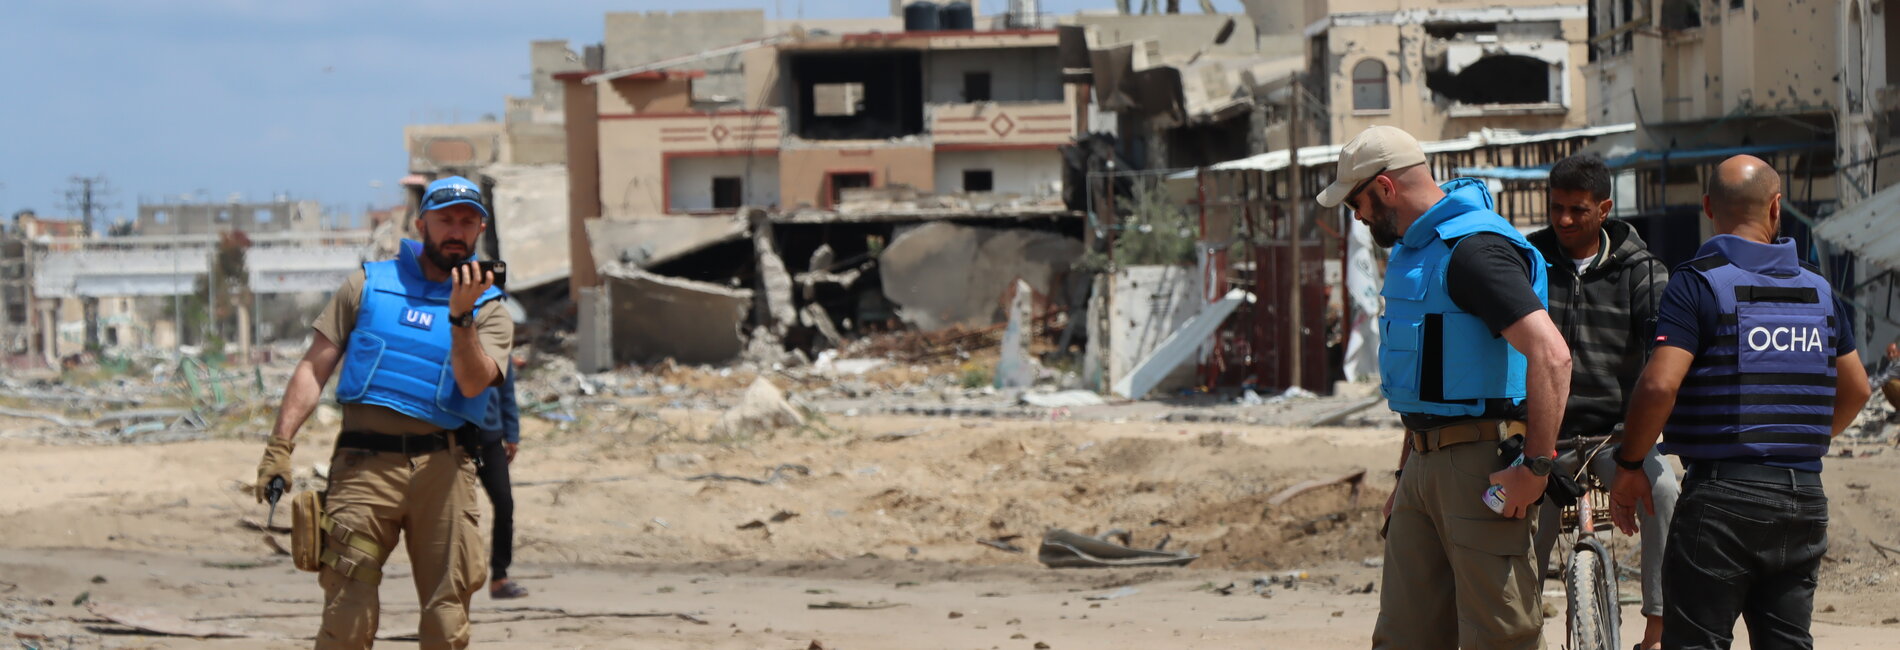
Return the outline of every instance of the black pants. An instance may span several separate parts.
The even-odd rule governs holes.
[[[507,578],[507,570],[512,561],[513,517],[514,503],[512,497],[508,461],[505,447],[501,440],[486,441],[482,447],[482,465],[477,473],[493,505],[494,513],[490,567],[490,580],[501,580]]]
[[[1817,572],[1827,546],[1828,504],[1822,488],[1718,478],[1685,482],[1668,534],[1663,568],[1665,617],[1662,641],[1665,649],[1729,649],[1737,615],[1746,621],[1753,649],[1814,648],[1810,627]]]

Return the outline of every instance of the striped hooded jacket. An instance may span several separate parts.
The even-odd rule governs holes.
[[[1646,244],[1632,226],[1620,220],[1605,219],[1602,234],[1608,241],[1580,275],[1549,227],[1531,234],[1528,239],[1551,263],[1549,274],[1549,314],[1570,346],[1573,370],[1570,393],[1560,433],[1561,437],[1604,435],[1622,421],[1629,395],[1643,368],[1653,334],[1655,309],[1669,276],[1668,267],[1650,253]]]

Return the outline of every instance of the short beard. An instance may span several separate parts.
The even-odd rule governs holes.
[[[1397,231],[1394,224],[1397,218],[1396,211],[1391,209],[1386,205],[1375,195],[1370,195],[1370,218],[1366,222],[1374,242],[1379,247],[1388,249],[1395,245],[1401,238],[1401,234]]]
[[[464,262],[467,258],[466,254],[460,258],[453,258],[441,250],[441,244],[435,241],[425,233],[423,251],[424,257],[444,272],[450,272],[458,265]],[[471,250],[467,242],[462,242],[458,240],[449,240],[462,245],[465,250]]]

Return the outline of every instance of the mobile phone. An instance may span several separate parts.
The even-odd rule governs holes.
[[[505,287],[506,281],[507,265],[505,261],[495,260],[483,260],[476,262],[478,270],[491,273],[493,274],[493,285],[499,287]]]

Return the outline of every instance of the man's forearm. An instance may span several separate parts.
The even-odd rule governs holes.
[[[1551,457],[1555,452],[1557,439],[1570,389],[1571,363],[1568,350],[1564,349],[1561,354],[1548,352],[1529,359],[1527,374],[1529,409],[1529,427],[1525,448],[1525,455]]]
[[[1661,435],[1663,427],[1673,410],[1677,395],[1677,389],[1640,383],[1632,396],[1626,417],[1624,435],[1619,456],[1627,460],[1634,460],[1647,456],[1654,448]]]
[[[500,371],[495,362],[482,350],[477,330],[472,327],[453,327],[451,357],[452,369],[458,386],[463,396],[472,398],[493,384]]]
[[[279,408],[278,415],[273,427],[273,436],[287,440],[293,440],[296,434],[315,407],[321,394],[322,384],[317,380],[314,365],[308,361],[300,361],[292,374]]]

